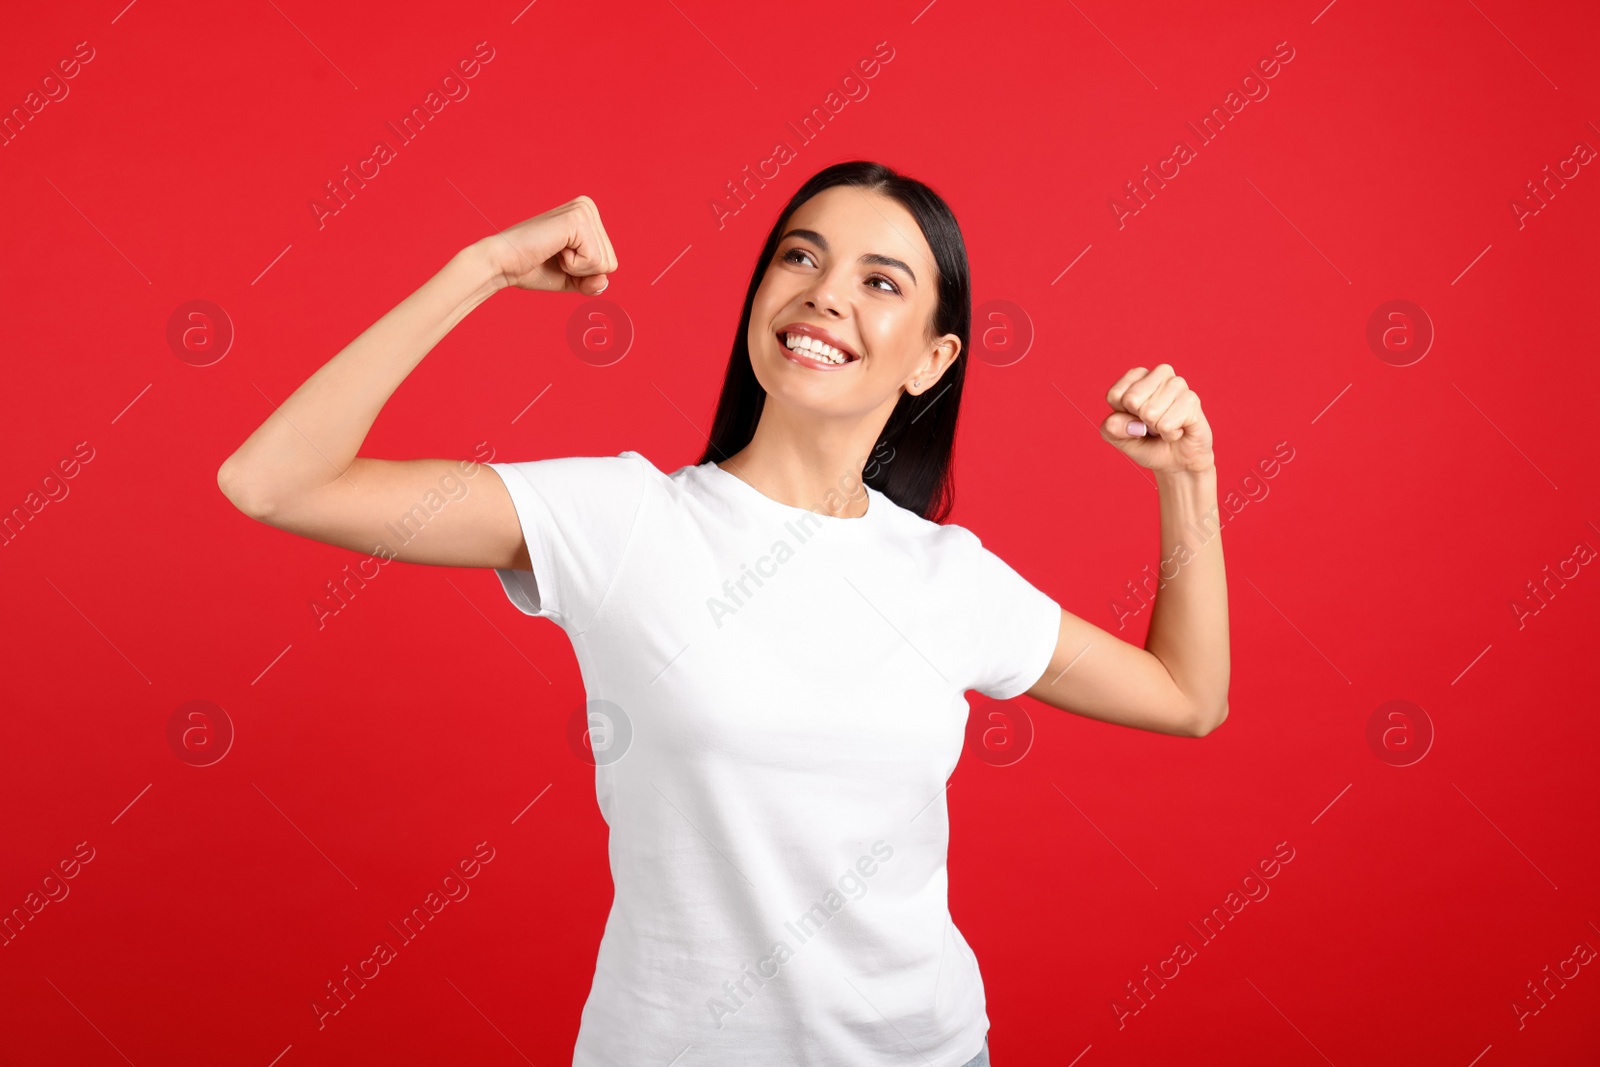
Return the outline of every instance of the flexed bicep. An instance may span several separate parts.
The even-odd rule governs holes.
[[[1057,643],[1047,669],[1026,694],[1054,707],[1103,722],[1177,736],[1201,736],[1203,718],[1177,685],[1159,657],[1063,609]]]
[[[528,552],[512,499],[502,481],[484,463],[439,458],[396,460],[357,457],[342,475],[317,488],[274,496],[250,496],[247,487],[233,487],[230,497],[243,512],[268,525],[310,539],[403,562],[463,567],[528,568]]]

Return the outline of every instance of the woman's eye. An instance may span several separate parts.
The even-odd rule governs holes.
[[[797,263],[801,261],[796,257],[805,257],[810,260],[810,253],[800,248],[796,247],[788,250],[781,256],[781,261],[789,263]],[[872,275],[868,280],[869,284],[879,281],[886,283],[888,288],[879,291],[899,293],[900,289],[892,280],[882,275]]]

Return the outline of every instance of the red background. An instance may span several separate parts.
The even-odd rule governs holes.
[[[9,113],[85,39],[95,56],[1,151],[6,349],[0,509],[18,508],[80,441],[94,456],[0,553],[6,617],[0,909],[18,908],[80,841],[95,855],[0,953],[4,1063],[568,1063],[611,891],[591,773],[564,741],[582,687],[563,632],[515,612],[490,572],[391,565],[319,629],[311,602],[361,556],[252,523],[216,490],[217,466],[300,382],[470,242],[585,193],[596,199],[621,261],[609,291],[634,330],[626,358],[599,368],[564,340],[579,298],[507,292],[480,308],[438,345],[377,419],[364,455],[521,458],[641,451],[668,472],[699,457],[754,257],[780,205],[810,174],[841,159],[875,158],[929,182],[953,205],[969,244],[977,302],[1010,300],[1032,321],[1032,346],[1018,362],[973,360],[958,447],[958,521],[1077,615],[1142,643],[1147,609],[1119,629],[1116,604],[1159,554],[1154,483],[1097,437],[1106,389],[1129,367],[1169,361],[1202,397],[1217,436],[1221,489],[1257,494],[1225,528],[1234,663],[1227,725],[1199,742],[1113,727],[1018,698],[1037,735],[1021,762],[995,768],[969,750],[952,780],[951,910],[983,966],[996,1064],[1579,1064],[1600,1052],[1600,974],[1587,965],[1519,1027],[1513,1004],[1582,942],[1600,948],[1593,666],[1600,580],[1591,564],[1536,602],[1525,584],[1600,546],[1594,442],[1597,167],[1585,166],[1520,226],[1510,202],[1582,143],[1599,148],[1594,5],[1475,2],[1168,5],[961,3],[752,5],[700,0],[626,5],[172,4],[113,2],[8,14],[0,104]],[[310,1003],[483,840],[496,852],[458,901],[319,1032]],[[320,228],[310,203],[483,40],[495,51],[458,100]],[[1110,201],[1285,40],[1295,58],[1120,230]],[[1424,359],[1396,367],[1365,340],[1373,310],[1399,298],[1423,308],[1437,335]],[[197,298],[220,305],[237,334],[224,359],[195,367],[166,342],[174,311]],[[194,699],[219,704],[236,734],[223,760],[195,767],[167,739],[175,709]],[[895,56],[809,145],[788,130],[883,40]],[[1295,855],[1210,945],[1190,930],[1283,841]],[[783,137],[798,156],[719,229],[710,202]],[[1111,1003],[1183,938],[1199,955],[1121,1027]],[[1383,744],[1368,743],[1369,721],[1391,699],[1421,708]],[[1243,481],[1283,441],[1294,454],[1269,480]],[[1421,760],[1398,767],[1426,719],[1435,737]]]

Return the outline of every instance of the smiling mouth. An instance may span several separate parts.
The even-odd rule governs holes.
[[[855,361],[859,358],[809,336],[797,333],[780,333],[776,334],[779,343],[791,351],[821,362],[839,365]]]

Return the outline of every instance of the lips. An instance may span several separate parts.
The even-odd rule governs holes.
[[[780,342],[779,351],[786,360],[807,369],[832,372],[846,370],[859,360],[852,360],[836,363],[830,361],[802,349],[791,349]]]
[[[797,335],[807,337],[830,346],[844,355],[846,363],[858,361],[861,355],[838,337],[823,328],[805,322],[795,322],[779,328],[775,334],[778,342],[786,351],[790,351],[786,342],[786,335]]]

